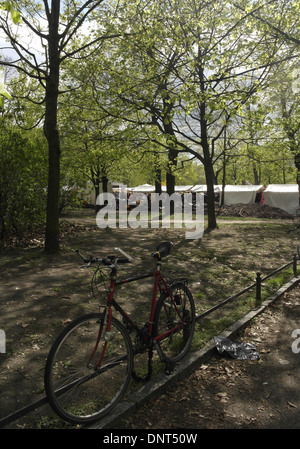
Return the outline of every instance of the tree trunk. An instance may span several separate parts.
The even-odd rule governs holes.
[[[297,180],[299,195],[298,204],[300,207],[300,154],[296,153],[294,157],[294,163],[297,170]]]
[[[209,146],[207,130],[206,109],[206,105],[205,100],[200,102],[200,117],[201,139],[201,144],[203,151],[203,155],[205,175],[206,179],[207,191],[207,203],[208,225],[208,229],[212,230],[218,227],[217,226],[215,211],[214,183],[214,175],[212,159]],[[201,89],[204,93],[204,83],[201,83]],[[203,73],[203,67],[199,70]]]
[[[46,106],[44,128],[44,132],[48,143],[49,159],[48,186],[46,227],[45,250],[49,252],[54,252],[59,250],[59,203],[60,181],[60,140],[57,125],[58,94],[59,84],[59,70],[60,66],[59,53],[59,37],[58,32],[60,9],[60,0],[53,0],[49,22],[49,40],[48,44],[49,52],[49,73],[46,82]]]
[[[157,152],[154,153],[155,161],[155,192],[159,194],[161,194],[162,190],[161,181],[161,169],[159,163],[159,157]]]
[[[166,188],[168,195],[172,195],[175,191],[175,175],[173,174],[173,170],[177,165],[178,150],[177,152],[174,148],[170,148],[168,154],[168,170],[166,174]]]
[[[159,168],[156,169],[155,187],[155,193],[161,194],[162,190],[161,181],[161,169]]]
[[[59,134],[57,130],[45,127],[45,134],[48,140],[49,156],[48,179],[47,213],[46,224],[46,229],[45,250],[51,252],[59,250],[59,202],[60,180],[60,151]]]
[[[170,171],[166,173],[166,188],[168,195],[172,196],[171,195],[175,192],[175,177],[171,172],[171,168],[170,166]]]
[[[203,143],[204,162],[205,160],[204,166],[207,188],[207,203],[208,225],[208,229],[211,230],[215,229],[217,226],[215,211],[215,205],[214,182],[214,177],[212,161],[210,155],[208,141],[205,146]]]
[[[108,178],[106,174],[104,174],[101,178],[102,187],[102,191],[103,193],[107,193],[108,191]]]
[[[175,149],[170,149],[168,155],[169,161],[168,165],[169,169],[167,173],[166,174],[166,187],[167,193],[170,197],[175,191],[175,176],[172,172],[173,168],[177,166],[177,159],[178,153]],[[170,201],[170,214],[173,215],[174,213],[175,208],[174,201]]]
[[[175,144],[176,140],[175,135],[173,128],[172,122],[170,119],[170,114],[172,113],[173,105],[172,101],[168,95],[163,101],[164,107],[163,118],[163,122],[164,130],[166,134],[169,138],[171,143],[169,144],[168,157],[168,169],[166,175],[166,189],[169,196],[171,196],[175,191],[175,176],[173,173],[173,168],[177,166],[177,162],[178,152],[176,149]],[[172,214],[174,210],[172,202],[171,207],[170,213]],[[164,87],[167,89],[167,86]]]
[[[208,230],[212,230],[218,227],[217,226],[215,211],[214,184],[214,175],[212,159],[210,152],[208,137],[207,125],[206,110],[206,89],[205,91],[206,81],[204,75],[204,70],[203,65],[199,64],[198,71],[199,69],[200,88],[202,95],[202,97],[199,103],[200,120],[201,140],[201,144],[203,151],[203,161],[205,173],[207,189],[207,203],[208,225]]]

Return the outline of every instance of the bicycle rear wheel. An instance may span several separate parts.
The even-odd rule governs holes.
[[[45,386],[47,397],[54,411],[63,419],[73,424],[94,422],[100,419],[112,410],[122,397],[129,383],[133,367],[133,351],[131,341],[125,328],[118,320],[112,318],[110,331],[106,333],[102,313],[92,313],[79,318],[68,325],[56,339],[48,355],[45,370]],[[106,346],[100,368],[97,367],[104,345]],[[98,337],[101,337],[94,355],[91,359]]]
[[[171,285],[169,289],[171,294],[163,293],[159,299],[156,306],[154,322],[154,337],[163,336],[157,340],[164,357],[172,362],[176,362],[182,358],[187,352],[191,345],[195,328],[195,307],[193,297],[190,291],[187,287],[184,282],[179,281]]]

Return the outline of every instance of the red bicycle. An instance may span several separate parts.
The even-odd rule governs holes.
[[[170,283],[166,281],[161,272],[162,258],[169,255],[172,247],[172,242],[164,242],[157,246],[156,252],[151,255],[156,259],[156,269],[148,273],[117,281],[117,274],[119,265],[133,261],[128,255],[119,249],[124,257],[109,256],[103,259],[92,257],[87,258],[79,254],[87,265],[98,264],[97,273],[104,266],[110,269],[109,280],[110,284],[106,304],[103,311],[82,316],[70,323],[55,340],[50,350],[45,367],[45,388],[48,399],[55,412],[66,421],[73,423],[91,423],[100,419],[110,412],[121,399],[125,392],[132,376],[136,381],[142,378],[135,373],[135,355],[148,352],[148,373],[141,379],[149,380],[152,373],[152,358],[153,348],[157,351],[160,359],[165,365],[167,374],[173,371],[174,366],[187,352],[191,346],[195,325],[195,307],[192,295],[188,288],[186,279],[180,279]],[[149,320],[141,328],[115,300],[114,295],[117,286],[144,279],[150,277],[155,278]],[[113,316],[113,309],[122,316],[123,323]]]

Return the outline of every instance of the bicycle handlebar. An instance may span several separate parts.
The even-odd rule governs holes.
[[[100,258],[92,256],[86,257],[81,254],[79,250],[74,250],[83,260],[87,266],[89,266],[96,263],[101,264],[101,263],[107,266],[115,267],[119,264],[129,263],[135,261],[132,257],[125,252],[119,248],[115,248],[115,250],[121,253],[124,257],[108,256],[104,258]],[[156,246],[156,252],[151,255],[158,261],[161,261],[161,258],[169,255],[173,246],[173,242],[163,242]]]
[[[128,258],[128,261],[133,262],[134,260],[134,259],[122,250],[119,248],[115,248],[115,250],[119,251],[127,260]]]
[[[104,258],[100,258],[93,256],[85,257],[87,256],[82,255],[79,250],[75,250],[75,251],[82,259],[86,265],[87,266],[89,266],[93,264],[101,264],[108,266],[126,263],[132,262],[133,260],[132,258],[123,251],[117,248],[114,248],[120,251],[120,252],[127,257],[124,257],[108,256]]]

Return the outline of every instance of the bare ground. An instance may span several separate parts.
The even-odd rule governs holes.
[[[205,235],[201,241],[186,241],[183,230],[118,229],[103,231],[96,227],[94,217],[81,215],[64,221],[62,227],[62,249],[59,255],[46,256],[42,250],[42,236],[36,235],[20,247],[8,248],[0,255],[0,328],[6,332],[6,354],[0,354],[0,419],[44,396],[43,379],[45,359],[55,337],[67,322],[86,312],[97,310],[98,306],[88,288],[92,272],[79,268],[81,263],[70,249],[79,248],[87,254],[108,255],[116,245],[131,254],[136,260],[131,270],[145,271],[153,262],[150,255],[158,242],[171,239],[174,243],[173,256],[165,263],[165,269],[172,276],[187,276],[190,280],[190,287],[194,294],[198,313],[243,288],[253,281],[254,274],[263,266],[266,271],[275,269],[290,260],[297,237],[287,234],[287,229],[294,225],[289,221],[277,221],[275,225],[259,224],[243,225],[227,223],[211,234]],[[299,381],[299,357],[291,352],[291,327],[300,328],[297,298],[293,298],[289,316],[294,320],[287,329],[281,321],[276,322],[275,318],[283,316],[283,311],[275,309],[265,314],[265,323],[255,330],[256,322],[252,330],[262,342],[258,347],[262,354],[262,361],[257,363],[233,361],[218,357],[192,375],[188,381],[177,386],[181,389],[168,392],[156,403],[165,413],[141,413],[136,420],[123,421],[125,428],[186,428],[195,426],[199,428],[253,426],[266,421],[266,416],[275,415],[268,423],[276,423],[279,413],[272,401],[282,390],[279,386]],[[47,406],[5,427],[10,428],[63,428],[67,426],[54,415]],[[299,396],[295,396],[291,389],[291,395],[282,397],[282,410],[286,413],[299,411]],[[135,310],[137,305],[137,290],[132,290],[123,297],[129,310]],[[269,329],[274,341],[263,343]],[[285,343],[280,355],[275,343]],[[288,363],[278,363],[271,367],[279,356]],[[144,305],[148,307],[150,300],[142,295]],[[253,395],[253,401],[247,400],[247,393]],[[246,334],[245,339],[252,338],[254,334]],[[279,365],[282,377],[277,379]],[[250,410],[256,410],[252,417]],[[277,234],[274,241],[273,230]],[[270,371],[266,369],[270,362]],[[286,304],[283,310],[288,311]]]

